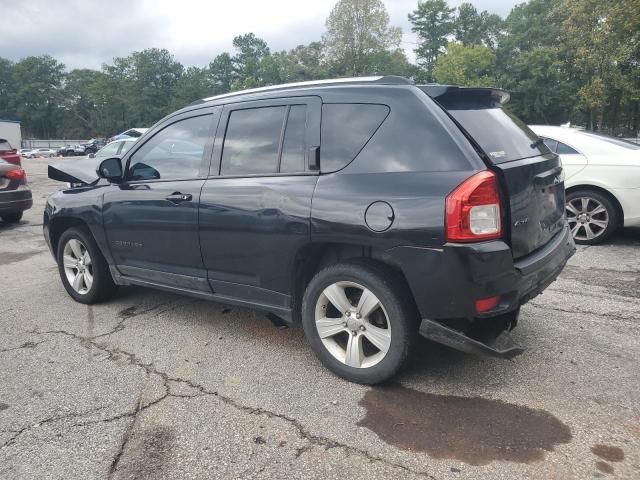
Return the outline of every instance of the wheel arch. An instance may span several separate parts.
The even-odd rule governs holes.
[[[566,194],[581,190],[590,190],[601,194],[605,196],[611,200],[615,207],[618,215],[618,226],[624,226],[624,211],[622,206],[616,195],[609,190],[601,186],[593,184],[581,183],[569,187],[565,189]]]
[[[84,229],[93,236],[88,224],[83,220],[77,217],[69,216],[63,216],[51,218],[49,225],[49,234],[52,251],[54,252],[54,256],[57,256],[58,246],[60,238],[65,231],[73,227],[79,227]]]
[[[366,245],[325,242],[320,243],[311,243],[304,246],[296,253],[293,264],[291,284],[292,288],[292,318],[294,323],[301,322],[300,311],[303,296],[308,284],[316,273],[322,269],[335,264],[351,262],[362,262],[375,265],[386,270],[397,277],[398,281],[402,283],[407,292],[411,292],[407,279],[399,266],[390,261],[383,250]],[[415,299],[411,296],[414,306],[417,310]]]

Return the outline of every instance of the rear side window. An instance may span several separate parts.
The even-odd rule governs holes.
[[[560,155],[561,154],[579,154],[576,150],[569,146],[561,142],[557,142],[557,146],[556,153]]]
[[[300,172],[305,170],[305,138],[307,109],[307,105],[291,105],[286,124],[284,136],[280,166],[280,172]]]
[[[278,172],[278,151],[283,122],[287,108],[282,106],[265,107],[232,111],[229,117],[223,148],[221,174],[226,175],[259,174],[274,173]]]
[[[387,105],[367,104],[323,104],[322,111],[320,162],[322,172],[332,172],[342,169],[353,160],[378,129],[389,113],[390,109]]]
[[[443,106],[461,125],[473,138],[488,156],[494,164],[498,164],[515,160],[549,153],[549,148],[542,142],[535,142],[539,139],[534,132],[523,122],[510,112],[496,104],[466,99],[461,101],[450,99],[445,100],[437,99]]]
[[[558,141],[548,138],[544,137],[540,137],[544,142],[547,147],[548,147],[550,151],[555,152],[557,148],[558,144]]]

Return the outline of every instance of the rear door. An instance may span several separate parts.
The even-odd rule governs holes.
[[[434,98],[456,121],[467,134],[483,156],[487,164],[500,175],[503,190],[508,198],[508,227],[514,259],[524,256],[543,246],[562,230],[566,223],[565,212],[564,175],[560,160],[530,128],[501,105],[502,93],[489,89],[472,89],[454,88]]]
[[[290,306],[291,272],[296,254],[310,239],[310,215],[312,194],[318,178],[318,171],[308,168],[320,143],[320,118],[321,102],[318,97],[296,97],[291,98],[246,102],[225,106],[217,131],[210,175],[203,188],[200,204],[199,221],[203,260],[212,290],[218,296],[285,309]]]

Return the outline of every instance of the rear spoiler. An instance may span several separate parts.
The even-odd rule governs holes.
[[[510,94],[503,90],[495,88],[475,87],[463,87],[451,85],[427,84],[425,85],[417,85],[422,91],[435,100],[441,103],[454,100],[459,101],[471,100],[478,101],[486,101],[491,103],[506,104],[510,98]]]

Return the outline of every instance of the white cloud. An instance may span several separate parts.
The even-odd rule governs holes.
[[[319,40],[324,30],[324,22],[337,0],[235,0],[111,0],[107,2],[84,0],[0,0],[0,56],[16,60],[28,55],[51,54],[71,68],[96,68],[118,56],[124,56],[134,51],[152,47],[167,48],[185,65],[206,65],[220,52],[232,50],[232,38],[237,35],[252,32],[265,40],[274,51],[292,48],[299,44]],[[411,33],[407,14],[416,8],[418,0],[385,0],[392,24],[404,29],[403,46],[411,58],[416,36]],[[471,2],[480,10],[485,9],[505,15],[517,0],[479,0]],[[451,6],[456,6],[462,1],[450,0]]]

